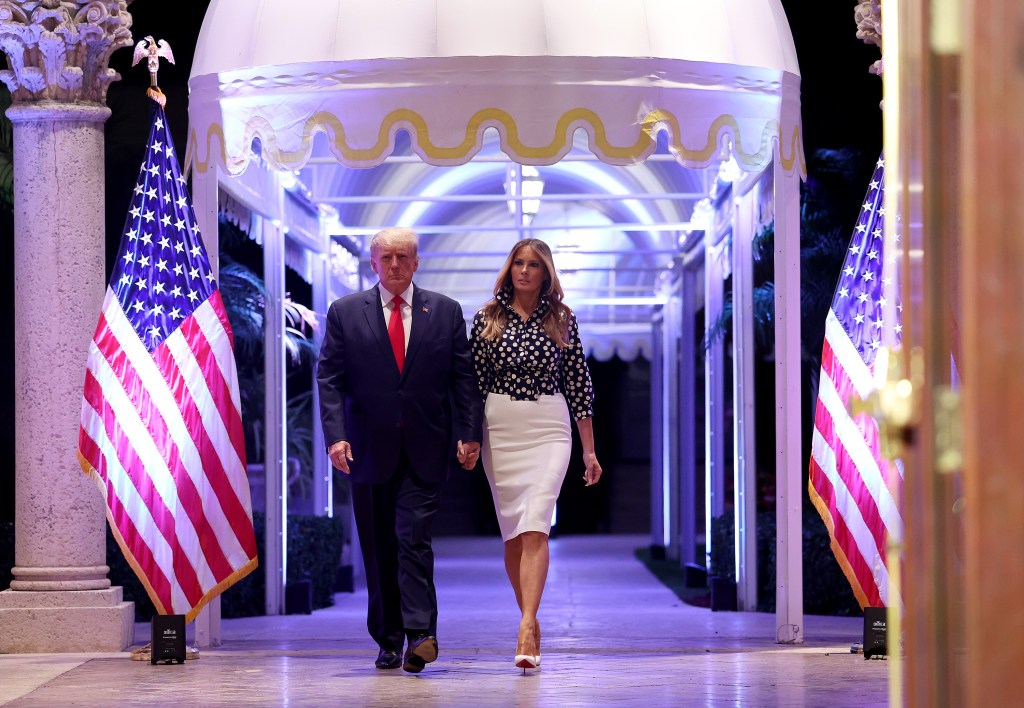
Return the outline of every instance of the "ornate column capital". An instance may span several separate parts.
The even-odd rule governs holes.
[[[14,102],[33,102],[44,101],[105,103],[108,85],[121,77],[108,66],[111,54],[117,49],[132,44],[131,28],[132,19],[126,8],[132,0],[0,0],[0,50],[7,56],[9,69],[0,72],[0,79],[9,87]]]

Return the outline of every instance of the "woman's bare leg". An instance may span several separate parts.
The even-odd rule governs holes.
[[[525,532],[516,538],[521,541],[521,552],[518,572],[519,588],[517,598],[522,614],[519,633],[519,653],[534,655],[540,655],[539,638],[539,628],[537,624],[537,614],[546,581],[549,564],[548,535],[541,532]]]
[[[523,608],[520,578],[520,568],[522,560],[522,537],[518,536],[504,543],[504,560],[506,572],[514,591],[518,607],[522,613]]]

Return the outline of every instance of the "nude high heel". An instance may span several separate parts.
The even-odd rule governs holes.
[[[541,660],[539,642],[539,625],[535,625],[534,632],[537,642],[537,655],[519,653],[520,648],[525,648],[521,637],[517,644],[517,652],[514,659],[515,666],[522,669],[524,674],[529,670],[540,668]]]
[[[539,655],[516,654],[514,659],[516,667],[523,669],[524,675],[527,670],[532,670],[540,667],[541,660],[541,656]]]

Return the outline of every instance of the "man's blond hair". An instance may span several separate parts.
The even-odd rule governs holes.
[[[370,249],[371,257],[375,257],[380,250],[384,248],[396,248],[411,247],[413,255],[418,257],[418,236],[416,232],[409,228],[405,227],[392,227],[381,230],[372,237],[370,244]]]

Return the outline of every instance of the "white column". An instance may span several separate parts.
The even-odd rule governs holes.
[[[284,258],[285,234],[280,225],[262,218],[254,219],[262,233],[266,295],[264,312],[265,342],[265,442],[266,498],[265,554],[264,563],[266,582],[265,608],[268,615],[285,614],[285,589],[287,574],[287,510],[286,419],[286,361],[283,304],[285,295]]]
[[[213,272],[219,279],[219,188],[217,164],[212,160],[206,172],[193,171],[191,196],[198,227],[202,236]],[[218,647],[222,642],[221,623],[222,597],[218,595],[201,610],[194,623],[195,641],[200,648]]]
[[[15,564],[11,588],[0,593],[0,653],[92,651],[120,651],[132,643],[134,605],[123,601],[121,588],[110,586],[105,553],[105,505],[103,495],[82,472],[76,459],[87,350],[98,320],[105,288],[104,123],[111,113],[105,104],[107,85],[117,77],[106,65],[111,51],[131,43],[125,1],[103,0],[90,4],[91,12],[78,14],[85,2],[64,2],[49,12],[32,13],[38,3],[7,3],[0,27],[10,69],[0,72],[15,101],[6,113],[14,124],[15,266],[15,351],[16,459],[15,482]]]
[[[755,421],[753,271],[752,242],[754,226],[755,191],[736,198],[733,206],[732,271],[733,308],[732,313],[733,349],[733,400],[734,416],[733,439],[734,461],[734,531],[738,610],[755,611],[757,607],[756,522],[756,470]]]
[[[697,279],[694,266],[684,263],[680,276],[680,296],[681,312],[677,386],[679,419],[677,429],[679,476],[678,514],[679,524],[679,564],[703,563],[704,559],[696,559],[698,519],[694,517],[698,508],[696,493],[697,486],[696,443],[696,381],[697,357],[704,354],[698,351],[696,321],[696,308],[703,295],[697,295]]]
[[[11,589],[0,593],[0,652],[122,650],[132,641],[134,604],[122,602],[122,589],[110,587],[105,550],[105,505],[103,495],[82,472],[74,456],[78,444],[86,355],[100,313],[105,286],[105,224],[104,201],[103,126],[110,110],[100,105],[47,104],[17,104],[7,111],[14,125],[15,205],[15,264],[16,498],[15,563]]]
[[[666,502],[663,481],[663,470],[666,463],[666,451],[668,444],[663,402],[668,393],[663,387],[665,321],[667,314],[667,307],[662,307],[654,316],[652,322],[652,347],[650,379],[651,383],[651,460],[650,493],[651,546],[652,550],[666,548],[668,544],[666,529],[667,521],[665,510]]]
[[[661,479],[664,503],[664,524],[667,537],[666,556],[677,561],[681,561],[680,546],[680,524],[683,512],[680,502],[680,460],[679,377],[679,347],[681,323],[681,305],[679,293],[672,292],[664,308],[665,317],[663,333],[662,400],[664,439],[664,455]]]
[[[313,514],[333,517],[333,470],[328,457],[324,454],[325,446],[319,414],[320,406],[318,389],[314,372],[312,386],[313,395],[311,424],[313,432],[312,448],[314,452],[313,475],[314,479]],[[312,308],[314,312],[326,315],[330,304],[328,289],[329,278],[330,235],[322,230],[320,237],[320,250],[312,255]],[[324,327],[312,335],[318,348],[322,342]]]
[[[776,640],[781,643],[803,643],[802,520],[803,479],[801,437],[800,250],[800,184],[798,175],[785,173],[777,157],[773,163],[775,214],[775,357],[776,379],[776,508],[777,528],[776,551]]]
[[[722,570],[711,565],[712,519],[723,514],[725,507],[725,409],[724,342],[718,337],[705,352],[705,527],[706,548],[705,567],[712,573],[716,574]],[[705,233],[705,322],[707,327],[718,318],[723,308],[723,272],[724,244],[715,243],[714,228]]]

